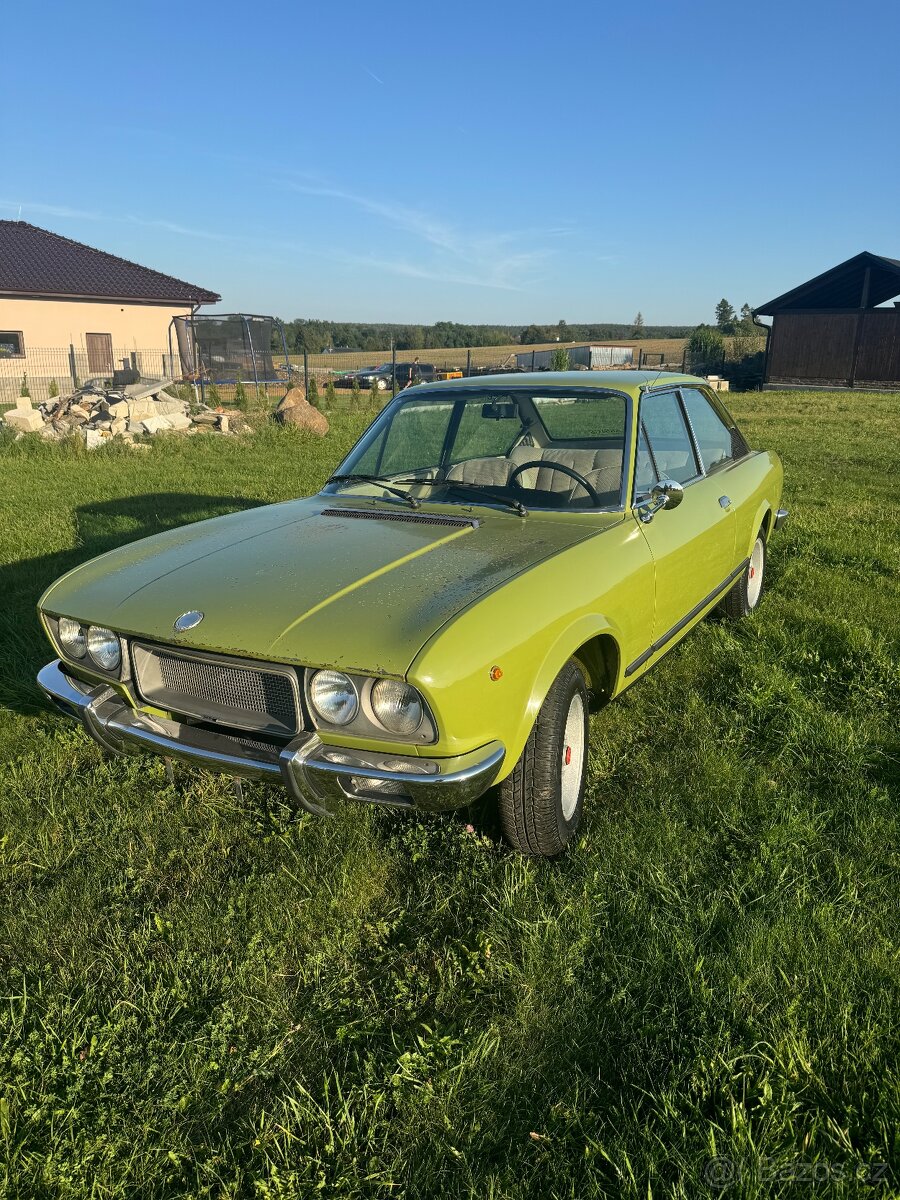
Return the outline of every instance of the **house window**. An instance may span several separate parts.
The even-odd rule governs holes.
[[[0,331],[0,358],[14,357],[19,358],[25,358],[24,341],[22,331]]]

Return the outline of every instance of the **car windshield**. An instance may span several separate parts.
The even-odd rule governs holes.
[[[329,481],[327,491],[352,490],[367,494],[385,494],[384,484],[399,486],[418,501],[429,500],[465,504],[498,504],[519,511],[534,508],[617,508],[621,503],[628,400],[620,393],[584,387],[547,389],[450,389],[400,397],[387,406]]]

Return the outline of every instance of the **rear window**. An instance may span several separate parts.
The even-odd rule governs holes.
[[[605,393],[571,396],[558,395],[545,397],[535,396],[532,401],[545,428],[552,441],[588,441],[603,438],[623,438],[625,430],[626,402],[624,397],[616,393]]]

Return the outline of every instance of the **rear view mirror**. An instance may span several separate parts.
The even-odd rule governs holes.
[[[518,418],[518,412],[516,404],[512,401],[494,401],[482,405],[481,414],[484,419],[504,420],[503,419],[509,420]]]

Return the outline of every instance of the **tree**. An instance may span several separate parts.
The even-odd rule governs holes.
[[[531,345],[543,343],[547,340],[545,331],[533,324],[522,330],[520,338],[520,344],[525,345]]]
[[[730,333],[734,326],[736,319],[736,315],[733,307],[727,299],[723,298],[718,303],[715,308],[716,322],[716,326],[722,333]]]
[[[568,371],[570,366],[569,352],[562,346],[553,351],[550,367],[552,371]]]
[[[313,407],[318,407],[319,403],[319,397],[317,379],[314,376],[309,379],[307,390],[307,402]]]
[[[639,340],[645,336],[645,322],[641,311],[638,311],[633,320],[632,337]]]
[[[741,307],[740,314],[741,321],[744,321],[752,323],[752,319],[753,315],[752,310],[749,304],[745,302]]]

